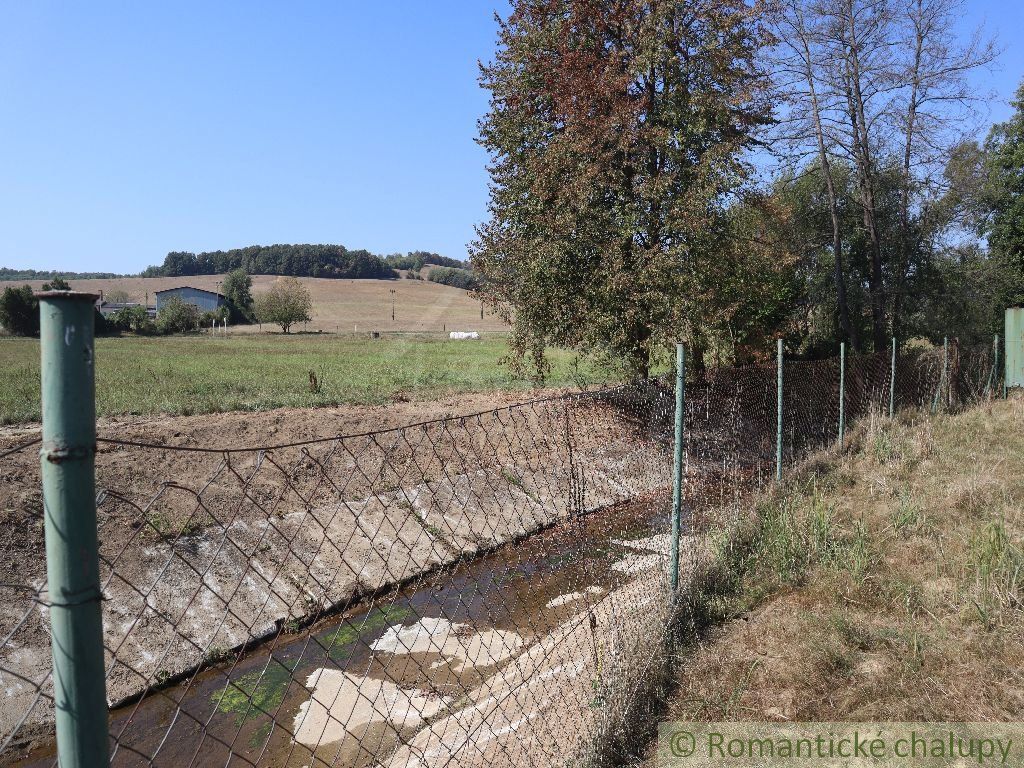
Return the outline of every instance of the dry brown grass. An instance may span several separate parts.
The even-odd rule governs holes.
[[[711,606],[721,622],[696,646],[678,660],[675,688],[660,720],[1019,721],[1024,715],[1024,421],[1024,400],[1011,400],[935,418],[907,415],[892,423],[880,418],[861,426],[853,436],[854,448],[761,503],[761,523],[734,590]],[[653,749],[636,760],[654,766]]]
[[[299,278],[312,294],[313,320],[300,330],[351,333],[358,327],[359,331],[439,333],[445,330],[474,330],[482,332],[502,332],[507,330],[507,325],[489,311],[481,321],[479,303],[463,290],[423,280],[400,279],[392,280],[338,280],[319,278]],[[222,274],[172,278],[144,278],[136,277],[70,281],[73,289],[95,293],[123,291],[133,300],[155,303],[155,291],[186,285],[208,290],[217,290]],[[255,295],[267,290],[276,276],[258,275],[253,277],[253,291]],[[0,281],[0,288],[28,284],[38,290],[44,281]],[[391,320],[392,296],[390,290],[395,290],[395,321]],[[260,331],[258,326],[238,327],[244,331]]]

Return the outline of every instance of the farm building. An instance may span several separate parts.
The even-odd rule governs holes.
[[[173,296],[177,296],[186,303],[196,305],[202,311],[213,311],[220,307],[225,305],[226,301],[222,294],[189,286],[183,286],[174,288],[156,291],[156,308],[158,315],[163,305]]]
[[[101,298],[96,300],[95,305],[96,309],[105,317],[110,317],[125,309],[130,309],[136,307],[143,307],[144,305],[138,302],[110,302]],[[149,307],[145,307],[147,314],[151,317],[155,317],[156,312],[155,308]]]

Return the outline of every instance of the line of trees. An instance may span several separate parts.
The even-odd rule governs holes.
[[[420,269],[426,264],[436,264],[451,267],[464,267],[463,262],[426,251],[414,251],[405,255],[397,254],[382,257],[365,250],[350,250],[341,245],[319,244],[277,244],[268,246],[252,246],[231,250],[196,253],[186,252],[172,252],[167,254],[162,265],[149,267],[141,274],[145,277],[221,274],[240,269],[252,274],[353,279],[390,279],[396,277],[396,269]]]
[[[74,279],[115,279],[125,276],[116,273],[96,272],[59,272],[50,270],[16,269],[0,267],[0,281],[43,280],[63,279],[67,280]]]
[[[405,255],[399,254],[391,254],[383,258],[387,265],[395,269],[407,270],[418,272],[426,265],[435,265],[450,268],[466,269],[466,263],[460,260],[425,251],[413,251]]]
[[[767,4],[734,0],[696,0],[683,4],[649,0],[515,0],[510,16],[501,22],[496,57],[481,68],[481,85],[491,93],[490,109],[481,121],[479,141],[492,155],[490,212],[471,246],[472,266],[482,277],[481,296],[512,325],[513,363],[543,377],[548,345],[599,351],[635,375],[645,376],[679,339],[689,344],[692,361],[749,362],[770,351],[769,339],[782,336],[792,354],[833,354],[840,340],[863,352],[886,348],[891,335],[982,340],[998,330],[1003,306],[1023,299],[1024,273],[1024,90],[1018,94],[1015,116],[979,144],[979,102],[989,96],[971,85],[973,74],[991,65],[999,52],[982,34],[959,36],[962,0],[781,0]]]

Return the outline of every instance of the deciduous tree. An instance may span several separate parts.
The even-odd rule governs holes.
[[[231,322],[235,324],[251,322],[253,315],[253,299],[251,293],[252,279],[244,269],[236,269],[229,272],[225,275],[222,287],[223,294],[227,302],[230,313]]]
[[[479,227],[471,251],[473,266],[486,278],[485,299],[512,324],[513,361],[529,359],[538,376],[546,371],[545,347],[553,344],[606,352],[638,376],[648,376],[653,355],[684,334],[695,338],[713,312],[714,286],[729,225],[726,203],[748,177],[742,154],[770,113],[756,56],[767,39],[760,8],[739,0],[695,0],[685,3],[650,0],[517,0],[509,18],[501,22],[496,58],[482,68],[482,84],[490,93],[490,110],[480,122],[480,143],[492,154],[489,220]]]
[[[993,127],[986,142],[983,166],[985,176],[984,199],[984,215],[981,230],[987,237],[992,256],[999,264],[1000,299],[1003,306],[1021,304],[1024,300],[1024,83],[1021,83],[1012,102],[1015,111],[1009,120]]]
[[[297,278],[283,277],[274,282],[266,293],[257,296],[255,300],[255,313],[260,322],[278,324],[284,333],[289,333],[292,325],[296,323],[310,320],[312,304],[310,293]]]

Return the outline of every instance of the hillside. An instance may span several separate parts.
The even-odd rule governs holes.
[[[665,707],[651,715],[661,721],[953,721],[960,722],[1019,721],[1024,711],[1020,672],[1024,665],[1024,548],[1024,399],[974,407],[961,414],[931,418],[911,415],[859,428],[846,455],[825,457],[783,488],[759,501],[760,522],[749,547],[735,553],[736,580],[711,596],[706,606],[711,626],[693,648],[682,652]],[[653,742],[623,760],[623,764],[657,766]]]
[[[488,311],[481,321],[481,305],[464,290],[424,280],[399,279],[395,280],[299,278],[310,291],[313,303],[313,320],[299,330],[351,333],[357,328],[361,332],[441,332],[445,330],[474,330],[484,332],[506,332],[507,325]],[[132,300],[154,302],[154,293],[158,290],[185,285],[216,291],[224,275],[199,275],[184,277],[131,277],[71,281],[72,289],[93,292],[125,291]],[[266,290],[277,276],[257,275],[253,277],[253,295]],[[43,280],[0,282],[0,290],[9,285],[17,286],[27,283],[38,290]],[[391,320],[392,292],[394,289],[395,321]],[[260,331],[259,326],[240,327],[245,332]]]

